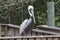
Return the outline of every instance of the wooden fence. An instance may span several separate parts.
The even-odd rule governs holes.
[[[22,36],[10,37],[0,37],[0,40],[60,40],[60,35],[50,35],[48,36]]]
[[[0,24],[0,35],[1,37],[4,37],[4,36],[19,36],[19,33],[20,33],[20,28],[19,28],[20,26],[17,26],[17,25],[12,25],[12,24]],[[60,34],[60,33],[57,32],[52,32],[53,30],[51,31],[44,30],[42,29],[43,27],[41,29],[32,29],[32,31],[29,33],[29,36],[38,36],[38,35],[56,35],[56,34]],[[60,29],[59,32],[60,32]],[[46,29],[46,28],[45,28]],[[55,30],[54,31],[55,31]]]

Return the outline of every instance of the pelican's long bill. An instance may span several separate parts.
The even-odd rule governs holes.
[[[28,11],[30,15],[30,18],[32,15],[34,22],[35,23],[36,23],[34,15],[34,10],[33,6],[29,5],[31,6],[28,6]]]
[[[33,17],[34,23],[36,23],[34,14],[33,12]]]

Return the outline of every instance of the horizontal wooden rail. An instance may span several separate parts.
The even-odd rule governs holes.
[[[31,30],[34,32],[43,33],[51,34],[55,35],[60,34],[55,32],[49,31],[42,30],[38,29],[40,30],[36,29]]]
[[[40,25],[36,27],[38,28],[43,28],[47,29],[45,28],[49,29],[53,30],[51,29],[55,30],[59,30],[60,32],[60,28],[58,27],[52,27],[54,26],[49,27],[51,26],[45,27],[42,26],[44,25],[40,26]]]
[[[16,28],[20,28],[20,26],[11,24],[0,24],[1,25],[11,27]]]
[[[60,38],[60,35],[48,35],[46,36],[17,36],[13,37],[15,36],[5,37],[0,37],[0,39],[20,39],[24,38],[22,39],[31,38]]]

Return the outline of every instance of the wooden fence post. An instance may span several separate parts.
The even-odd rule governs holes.
[[[48,24],[47,22],[48,26],[55,26],[55,19],[54,8],[54,2],[47,2],[47,8],[48,20]]]
[[[0,38],[1,36],[1,24],[0,26]]]

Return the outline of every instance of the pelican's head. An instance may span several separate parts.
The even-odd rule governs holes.
[[[30,17],[33,17],[34,23],[36,23],[35,20],[34,13],[34,9],[32,5],[30,5],[29,7],[28,5],[28,10]]]

